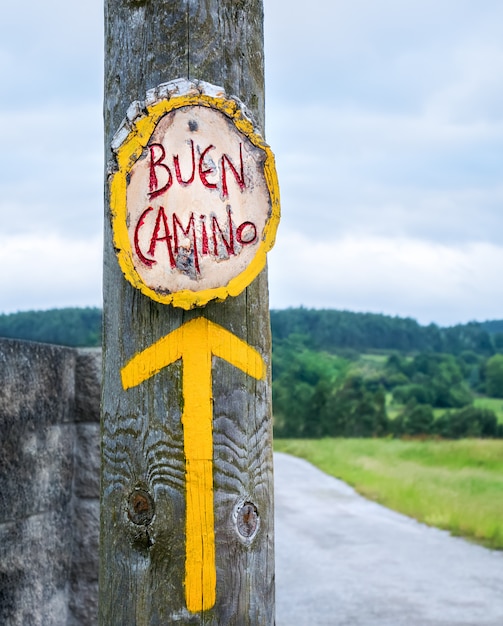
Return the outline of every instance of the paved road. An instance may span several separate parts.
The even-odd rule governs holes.
[[[305,461],[283,454],[275,454],[277,626],[427,626],[503,626],[503,554],[485,549],[426,526],[364,499],[345,484],[324,474]]]

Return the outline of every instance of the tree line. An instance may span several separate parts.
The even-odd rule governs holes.
[[[360,352],[370,350],[393,350],[405,352],[419,351],[458,354],[467,350],[482,354],[489,355],[503,349],[503,321],[475,322],[447,327],[440,327],[435,324],[423,326],[411,318],[394,317],[381,314],[351,312],[347,311],[308,309],[301,307],[271,311],[271,327],[274,341],[283,340],[293,335],[301,335],[310,349],[332,352],[346,349]]]
[[[329,309],[321,310],[300,307],[271,311],[271,325],[274,345],[293,335],[301,335],[306,348],[328,352],[382,350],[434,352],[458,354],[464,351],[473,351],[479,354],[490,355],[503,350],[503,319],[480,323],[476,322],[448,327],[440,327],[434,324],[423,326],[411,318],[392,317],[380,314],[362,313]],[[101,308],[63,308],[43,311],[25,311],[8,314],[0,314],[0,336],[75,346],[96,346],[101,344]]]
[[[8,314],[0,314],[0,337],[12,338],[75,347],[92,347],[101,345],[102,323],[102,312],[100,308],[64,308],[39,311],[25,311]]]
[[[502,437],[503,427],[492,409],[474,405],[476,396],[503,397],[503,321],[472,323],[445,328],[434,325],[422,326],[412,319],[365,313],[297,308],[271,312],[273,340],[273,402],[275,435],[282,437],[311,437],[334,436],[357,437],[392,436],[422,436],[460,437],[469,436]],[[101,310],[97,308],[68,308],[0,315],[0,336],[53,343],[70,346],[97,346],[101,344]]]

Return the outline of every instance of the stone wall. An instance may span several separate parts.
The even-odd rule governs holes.
[[[101,367],[101,350],[81,350],[0,338],[0,624],[11,626],[91,626],[97,623],[99,506],[99,418]]]

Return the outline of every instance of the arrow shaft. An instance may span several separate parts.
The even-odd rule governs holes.
[[[212,357],[207,334],[198,333],[184,338],[190,343],[190,349],[185,352],[183,363],[183,386],[184,408],[182,418],[184,433],[184,448],[186,467],[186,549],[185,590],[187,609],[195,613],[209,609],[214,605],[216,597],[216,577],[215,554],[213,477],[213,436],[212,375],[211,371]]]

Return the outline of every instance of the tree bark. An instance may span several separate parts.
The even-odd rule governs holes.
[[[273,499],[272,486],[272,439],[270,386],[271,346],[266,269],[239,296],[188,311],[157,303],[133,288],[122,275],[114,252],[107,184],[105,188],[104,313],[100,573],[100,625],[107,626],[190,624],[253,626],[274,625]],[[251,111],[260,130],[264,126],[263,45],[263,0],[107,0],[105,7],[105,162],[112,163],[111,140],[132,101],[144,99],[147,90],[178,77],[202,80],[223,86],[228,95],[237,95]],[[198,316],[206,318],[238,336],[261,354],[269,370],[265,380],[256,380],[221,359],[213,357],[213,474],[216,563],[216,601],[213,608],[193,613],[187,609],[184,589],[185,551],[186,472],[181,418],[183,409],[182,362],[178,360],[138,386],[124,391],[120,371],[133,356]],[[258,532],[250,539],[247,525],[258,514]]]

